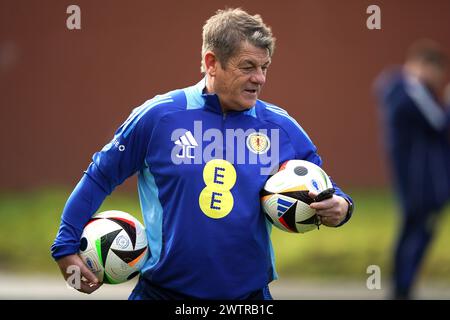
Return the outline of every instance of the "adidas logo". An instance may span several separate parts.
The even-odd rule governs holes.
[[[193,159],[194,157],[194,148],[198,146],[198,144],[194,137],[190,131],[188,131],[173,143],[177,145],[183,147],[177,155],[176,153],[176,157],[181,158],[189,158]]]
[[[294,203],[285,200],[281,198],[278,198],[277,201],[277,207],[278,217],[281,217],[293,204]]]

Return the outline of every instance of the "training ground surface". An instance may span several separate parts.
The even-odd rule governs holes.
[[[52,299],[117,299],[119,300],[126,299],[134,286],[136,279],[122,285],[104,285],[98,290],[90,295],[82,294],[72,289],[68,288],[62,278],[53,277],[46,275],[25,276],[21,275],[4,274],[0,273],[0,299]],[[365,281],[358,282],[354,281],[306,281],[295,279],[282,279],[272,283],[270,287],[274,299],[283,300],[339,299],[350,300],[354,299],[371,300],[387,299],[389,296],[389,286],[382,284],[380,289],[368,290]],[[437,283],[425,283],[418,285],[416,292],[416,299],[450,299],[450,285],[446,285]]]

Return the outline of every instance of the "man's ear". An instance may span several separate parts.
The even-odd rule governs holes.
[[[211,76],[215,76],[218,65],[218,61],[215,55],[212,51],[207,51],[205,54],[204,58],[204,62],[206,71],[207,74]]]

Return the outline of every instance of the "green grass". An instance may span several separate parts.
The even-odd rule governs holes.
[[[0,215],[1,219],[0,230],[0,270],[23,272],[56,272],[57,268],[50,255],[50,247],[54,240],[59,226],[61,213],[67,199],[71,191],[64,188],[57,188],[24,193],[0,193]],[[137,195],[132,195],[121,192],[117,192],[106,200],[99,210],[121,209],[132,214],[142,222]]]
[[[291,234],[273,228],[272,236],[278,274],[282,277],[297,276],[306,277],[367,279],[366,269],[370,265],[381,266],[382,274],[387,275],[390,269],[390,259],[398,221],[394,200],[389,191],[360,190],[351,192],[356,204],[354,216],[349,223],[340,228],[328,228],[323,226],[319,229],[305,234]],[[59,223],[60,215],[70,191],[62,188],[22,193],[0,193],[0,270],[12,272],[58,273],[56,265],[51,258],[49,249],[54,239]],[[446,230],[450,230],[450,208],[446,209],[439,222],[434,243],[426,258],[422,271],[423,278],[450,282],[450,251],[448,247],[450,235]],[[142,221],[137,195],[118,191],[105,201],[100,210],[118,209],[129,212]]]
[[[393,247],[396,239],[399,218],[396,205],[392,196],[388,191],[366,191],[350,192],[357,206],[353,217],[347,224],[339,228],[332,228],[322,227],[318,230],[303,234],[292,234],[273,229],[272,236],[276,256],[277,268],[280,275],[293,276],[306,275],[310,277],[331,278],[344,278],[367,279],[368,275],[366,271],[369,265],[379,265],[383,276],[388,276],[391,269],[391,259]],[[450,229],[449,207],[441,217],[433,244],[423,264],[421,277],[428,279],[438,279],[450,282],[450,251],[448,247],[450,236],[445,230]]]

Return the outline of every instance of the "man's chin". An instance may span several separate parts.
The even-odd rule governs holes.
[[[253,107],[256,103],[256,99],[242,99],[242,100],[238,102],[232,107],[226,108],[227,109],[230,111],[244,111],[249,109]]]
[[[246,100],[242,101],[241,106],[242,106],[242,110],[246,110],[252,108],[256,103],[257,99],[244,99]]]

